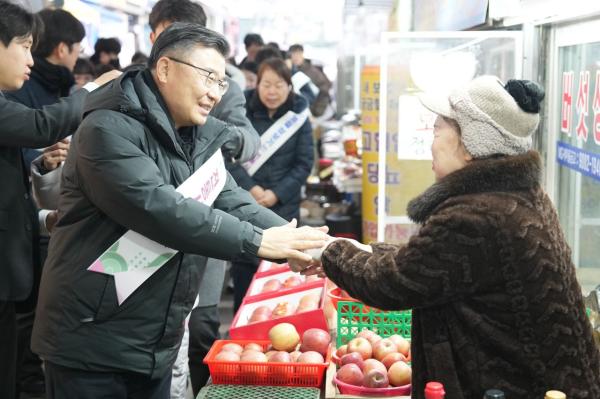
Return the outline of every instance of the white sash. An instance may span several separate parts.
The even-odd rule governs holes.
[[[300,89],[308,83],[311,91],[315,96],[319,94],[319,89],[306,74],[298,70],[292,77],[292,85],[295,93],[301,94]]]
[[[242,164],[250,176],[253,176],[260,167],[284,144],[290,139],[293,135],[304,123],[308,117],[310,111],[306,108],[303,112],[299,114],[289,111],[274,123],[261,137],[261,146],[256,156],[251,160]]]
[[[95,272],[114,275],[115,283],[119,305],[129,296],[147,279],[169,260],[179,252],[153,241],[133,231],[129,230],[97,259],[88,269]],[[175,190],[187,198],[192,198],[208,206],[212,205],[224,187],[227,176],[220,148],[204,164]]]

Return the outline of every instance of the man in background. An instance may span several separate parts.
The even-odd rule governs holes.
[[[41,109],[44,105],[54,104],[62,97],[68,96],[75,81],[72,71],[80,53],[81,43],[86,33],[81,22],[68,12],[60,9],[44,9],[37,14],[43,22],[45,29],[33,53],[34,64],[31,69],[30,79],[26,81],[21,89],[6,94],[7,98],[31,108]],[[39,394],[45,392],[44,377],[41,361],[37,355],[31,353],[30,344],[41,270],[46,257],[49,237],[46,230],[42,228],[38,240],[40,260],[35,264],[33,289],[27,301],[20,306],[17,318],[18,330],[18,355],[17,386],[20,392],[31,394]],[[46,173],[56,168],[64,159],[68,150],[68,140],[64,139],[43,150],[44,156],[40,160],[38,173]],[[39,149],[23,149],[25,162],[29,166],[35,158],[43,154]],[[49,212],[40,212],[41,221],[40,226],[44,226],[43,220]],[[54,182],[58,189],[58,178]]]
[[[311,113],[316,117],[322,116],[331,102],[331,98],[329,92],[332,86],[331,82],[321,69],[312,64],[310,60],[304,58],[304,50],[302,45],[298,44],[295,44],[289,47],[289,52],[292,63],[292,72],[299,71],[308,76],[314,85],[319,89],[315,100],[310,104]]]

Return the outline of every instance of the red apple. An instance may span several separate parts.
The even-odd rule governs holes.
[[[343,366],[338,370],[336,374],[336,378],[341,381],[348,384],[357,386],[361,386],[364,380],[364,376],[360,368],[356,364],[350,363],[352,364],[347,364]]]
[[[222,353],[224,351],[230,351],[235,353],[239,355],[240,354],[242,353],[244,349],[241,345],[234,343],[228,343],[224,345],[223,346],[221,349]]]
[[[372,370],[364,375],[363,386],[370,388],[385,388],[389,386],[389,382],[387,372],[385,373],[380,370]]]
[[[288,363],[292,361],[289,353],[284,351],[277,351],[268,358],[269,363],[270,362],[277,362]]]
[[[261,293],[270,292],[279,290],[282,286],[281,282],[279,280],[275,279],[271,279],[264,283]]]
[[[268,335],[272,345],[274,349],[289,352],[293,351],[296,347],[300,340],[300,337],[294,325],[287,323],[279,323],[270,329]]]
[[[255,343],[249,343],[244,346],[244,350],[255,350],[261,352],[265,351],[264,350],[263,346],[259,344]]]
[[[274,354],[278,352],[279,351],[273,350],[269,350],[271,351],[268,351],[264,354],[267,356],[267,360],[268,359]]]
[[[384,373],[387,373],[387,368],[379,361],[375,359],[368,359],[364,361],[364,365],[362,369],[364,373],[365,374],[366,374],[372,370],[378,370]]]
[[[382,362],[383,358],[389,354],[397,352],[397,347],[395,343],[389,339],[385,338],[376,342],[373,346],[373,357]]]
[[[403,361],[398,361],[393,364],[388,371],[388,376],[390,384],[394,386],[401,386],[406,385],[411,383],[412,371],[411,367]]]
[[[298,351],[294,351],[290,353],[291,361],[296,363],[299,357],[302,353],[303,352]]]
[[[240,356],[239,354],[232,351],[221,351],[216,355],[214,359],[217,361],[233,362],[237,362],[240,361]]]
[[[367,359],[371,358],[372,354],[372,347],[368,340],[362,337],[358,337],[351,340],[348,344],[348,353],[357,352],[361,355],[363,359]]]
[[[376,335],[373,331],[365,329],[365,330],[360,331],[356,336],[356,337],[360,337],[364,338],[368,340],[374,335]]]
[[[362,370],[364,365],[364,361],[361,355],[357,352],[352,352],[354,353],[349,353],[341,357],[340,361],[340,365],[351,364],[356,364]]]
[[[401,353],[405,356],[409,356],[408,355],[410,348],[410,342],[400,335],[395,334],[389,337],[389,339],[393,341],[396,345],[397,347],[397,351]]]
[[[300,351],[304,352],[311,351],[316,351],[324,356],[326,355],[331,341],[331,337],[329,333],[321,329],[317,328],[312,328],[305,331],[302,336]]]
[[[336,352],[336,356],[341,359],[341,357],[345,355],[346,354],[348,349],[347,345],[343,345],[337,349]]]
[[[290,276],[284,281],[283,286],[285,288],[291,288],[302,284],[302,279],[297,275],[293,275],[291,276]]]
[[[306,351],[308,352],[301,353],[301,355],[297,358],[296,362],[299,363],[309,363],[316,364],[314,363],[320,364],[324,363],[324,360],[323,356],[319,353],[315,351]]]
[[[246,350],[241,354],[240,361],[243,362],[267,362],[267,358],[265,354],[261,352],[252,350]]]
[[[391,353],[384,357],[381,361],[388,370],[391,366],[394,363],[398,361],[402,361],[406,362],[406,357],[402,354],[398,352],[393,352],[395,353]]]
[[[267,306],[263,305],[256,308],[252,313],[248,321],[248,324],[268,320],[270,319],[271,311],[271,309]]]

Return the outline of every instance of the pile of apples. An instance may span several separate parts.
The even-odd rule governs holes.
[[[218,361],[237,362],[253,362],[258,363],[265,362],[292,363],[307,363],[311,364],[320,363],[324,363],[331,340],[330,334],[321,329],[315,328],[309,329],[304,332],[301,339],[294,325],[287,323],[279,323],[270,329],[269,334],[270,345],[265,351],[262,345],[257,343],[247,343],[243,348],[240,344],[234,343],[228,343],[224,345],[219,353],[215,356],[214,360]]]
[[[319,277],[315,275],[307,276],[303,279],[300,275],[293,275],[286,278],[282,283],[280,279],[274,278],[270,279],[265,282],[260,293],[265,293],[270,292],[277,291],[281,289],[287,289],[295,287],[303,284],[314,281],[319,280]]]
[[[265,305],[259,306],[253,311],[248,321],[248,324],[279,318],[295,314],[318,309],[320,305],[321,295],[316,293],[308,294],[301,297],[297,307],[287,301],[280,302],[272,309],[268,306]]]
[[[370,330],[363,330],[346,345],[341,346],[336,352],[340,367],[335,375],[338,380],[351,385],[373,388],[382,388],[403,386],[411,383],[412,372],[411,367],[407,364],[407,360],[410,356],[410,343],[400,335],[393,335],[387,338],[383,338]]]

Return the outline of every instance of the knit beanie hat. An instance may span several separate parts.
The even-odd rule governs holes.
[[[530,150],[532,143],[532,135],[539,123],[539,116],[540,104],[544,97],[544,90],[535,82],[524,80],[509,80],[505,86],[496,76],[481,76],[474,79],[463,87],[452,91],[448,97],[425,94],[420,96],[421,103],[434,113],[456,120],[461,130],[461,138],[468,152],[475,158],[481,158],[495,154],[514,155],[520,154]]]

